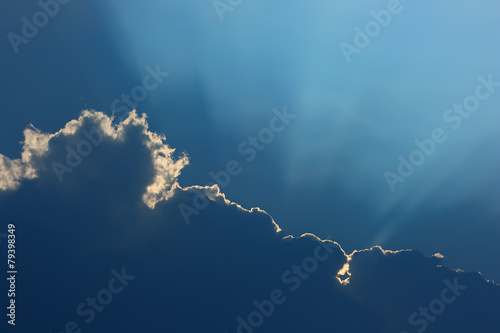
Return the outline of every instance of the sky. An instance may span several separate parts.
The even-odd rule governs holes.
[[[363,332],[494,332],[499,325],[500,237],[499,123],[500,85],[498,4],[494,1],[372,1],[368,2],[207,0],[185,1],[101,1],[44,0],[0,4],[3,119],[0,124],[0,253],[7,261],[10,238],[19,244],[15,296],[2,297],[3,310],[15,299],[15,326],[2,314],[8,331],[44,330],[48,332],[129,331],[160,329],[169,332]],[[2,264],[1,280],[12,276]],[[2,283],[7,292],[12,284]]]

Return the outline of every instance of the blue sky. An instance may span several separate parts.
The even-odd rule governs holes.
[[[55,133],[88,108],[109,115],[127,107],[121,96],[146,93],[135,106],[139,115],[146,113],[149,131],[165,135],[165,144],[175,149],[174,162],[186,152],[190,164],[169,174],[167,184],[174,179],[182,188],[214,182],[210,174],[226,171],[228,162],[235,160],[240,168],[227,184],[218,184],[225,198],[246,208],[257,207],[266,211],[285,233],[298,237],[305,232],[338,242],[346,254],[378,245],[387,250],[414,249],[428,257],[441,252],[445,266],[470,272],[481,272],[486,279],[500,281],[500,270],[496,256],[500,251],[499,166],[500,81],[498,4],[494,1],[442,1],[430,3],[422,1],[378,1],[347,3],[336,1],[233,1],[232,10],[218,12],[214,1],[122,1],[114,0],[59,3],[57,12],[24,43],[13,45],[8,33],[23,36],[23,16],[32,22],[42,6],[35,1],[1,5],[2,57],[2,89],[4,121],[0,122],[0,153],[11,160],[21,158],[23,131],[30,123],[44,133]],[[273,136],[249,162],[239,147],[269,129],[277,113],[293,115],[280,131],[271,130]],[[387,172],[399,177],[400,155],[406,162],[419,147],[415,141],[427,143],[428,152],[414,153],[424,159],[403,182],[387,183]],[[117,175],[131,175],[132,161],[117,165]],[[386,13],[392,13],[375,32],[365,30]],[[127,141],[124,147],[137,159],[139,149]],[[358,51],[346,56],[341,45],[354,46]],[[79,170],[63,176],[78,183]],[[50,163],[41,162],[32,168],[45,171]],[[4,215],[17,220],[14,208]],[[112,163],[95,157],[96,163]],[[151,164],[144,172],[159,168]],[[48,147],[59,147],[57,139]],[[360,37],[358,28],[368,34]]]

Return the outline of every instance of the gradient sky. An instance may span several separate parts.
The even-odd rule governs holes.
[[[244,1],[219,16],[212,0],[175,1],[71,1],[60,8],[28,43],[18,45],[17,54],[7,36],[11,32],[22,35],[23,17],[31,19],[41,6],[34,1],[1,4],[0,29],[5,37],[1,43],[3,119],[0,123],[0,153],[11,159],[20,159],[24,130],[30,123],[45,133],[55,133],[87,108],[113,115],[113,101],[142,83],[152,68],[170,73],[136,105],[138,114],[147,113],[149,130],[165,135],[165,144],[176,149],[175,158],[185,151],[190,161],[176,177],[180,186],[205,185],[232,160],[238,161],[242,171],[220,187],[226,198],[246,208],[257,207],[266,211],[287,235],[301,236],[304,232],[338,242],[347,254],[377,245],[389,250],[414,249],[428,257],[441,252],[446,267],[481,273],[485,279],[500,281],[500,241],[500,148],[500,83],[499,4],[495,1],[400,1],[398,12],[370,41],[347,59],[341,48],[342,42],[355,46],[356,27],[363,29],[374,18],[370,11],[386,10],[391,0],[349,3],[338,1]],[[397,175],[400,155],[407,160],[416,147],[415,140],[428,140],[439,127],[446,136],[404,182],[390,188],[384,175],[388,171]],[[285,109],[295,117],[249,162],[237,147],[269,126],[276,111]],[[478,86],[485,97],[474,111],[458,119],[452,108],[478,92]],[[114,104],[117,113],[125,104]]]

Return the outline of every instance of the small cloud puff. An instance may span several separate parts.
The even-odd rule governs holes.
[[[154,175],[151,183],[147,185],[142,196],[143,203],[152,209],[160,201],[169,199],[178,185],[177,179],[182,168],[190,163],[188,157],[185,153],[174,159],[175,150],[164,143],[165,136],[149,131],[145,113],[140,116],[133,110],[126,119],[116,124],[113,116],[109,116],[101,112],[86,110],[81,113],[78,119],[69,121],[62,129],[55,133],[44,133],[32,125],[25,129],[21,158],[12,160],[0,153],[0,190],[8,191],[17,189],[24,180],[31,180],[38,177],[40,173],[52,170],[58,178],[61,183],[66,175],[82,168],[79,164],[99,146],[104,150],[116,147],[108,143],[112,142],[124,144],[133,133],[139,133],[142,148],[147,150],[153,163]],[[116,154],[109,150],[110,155]],[[108,144],[101,144],[103,140]]]

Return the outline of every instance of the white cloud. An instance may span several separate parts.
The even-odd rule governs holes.
[[[164,143],[165,136],[150,131],[145,114],[138,116],[135,111],[130,112],[129,117],[118,124],[113,123],[114,117],[97,111],[86,110],[81,113],[78,119],[71,120],[60,130],[54,134],[45,133],[31,125],[24,130],[24,137],[21,158],[12,160],[5,156],[0,154],[0,190],[15,190],[23,180],[34,179],[45,167],[41,160],[46,156],[51,146],[58,146],[62,152],[65,145],[74,150],[79,136],[82,130],[88,127],[95,127],[105,139],[122,143],[130,132],[139,130],[142,136],[141,144],[149,150],[153,162],[154,170],[153,182],[148,185],[143,196],[143,202],[152,209],[160,200],[166,200],[172,196],[174,187],[178,186],[177,179],[182,168],[190,163],[187,154],[182,154],[177,160],[173,157],[175,150]],[[64,161],[64,156],[58,156],[59,161]]]

